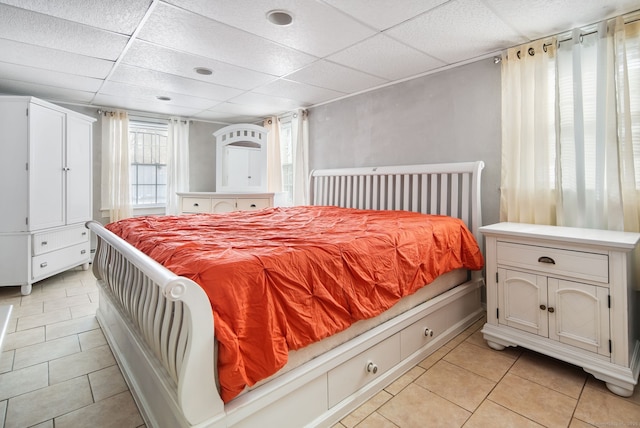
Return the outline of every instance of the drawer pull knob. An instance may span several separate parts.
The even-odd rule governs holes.
[[[82,254],[85,254],[86,252],[86,250],[84,249],[83,250],[82,249],[80,253]]]
[[[429,329],[430,328],[425,328],[424,332],[424,336],[427,337],[433,337],[433,330]]]
[[[47,262],[44,262],[40,264],[40,267],[43,268],[47,267]]]
[[[549,313],[554,313],[555,311],[556,310],[552,307],[549,307],[548,310]]]
[[[368,362],[366,369],[367,369],[367,372],[374,374],[376,374],[378,370],[378,366],[372,362]]]
[[[251,204],[250,207],[252,208],[256,208],[256,204]]]
[[[551,264],[555,264],[555,261],[550,257],[545,256],[541,256],[538,260],[538,262],[543,263]]]
[[[86,236],[87,234],[86,230],[85,232],[84,230],[82,233],[82,236]]]
[[[541,304],[540,307],[541,311],[542,309],[543,311],[547,309],[547,307],[543,304]]]
[[[194,207],[198,207],[200,205],[198,203],[194,203],[193,205]]]

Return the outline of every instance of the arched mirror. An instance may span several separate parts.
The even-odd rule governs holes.
[[[228,126],[217,131],[213,134],[216,139],[216,192],[267,192],[267,129],[258,125],[246,124],[237,124]]]

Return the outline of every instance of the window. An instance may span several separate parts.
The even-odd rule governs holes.
[[[280,144],[282,173],[282,190],[285,194],[286,199],[284,202],[287,207],[293,204],[293,160],[292,131],[291,121],[290,117],[287,119],[283,119],[280,124]]]
[[[167,146],[168,130],[167,124],[136,121],[130,121],[129,126],[131,198],[133,206],[164,206],[167,202],[166,190],[167,186]]]

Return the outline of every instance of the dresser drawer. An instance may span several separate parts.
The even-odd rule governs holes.
[[[329,407],[334,406],[342,400],[371,381],[382,375],[400,361],[400,334],[398,333],[386,339],[364,352],[350,359],[328,372],[328,385]]]
[[[33,280],[39,280],[63,270],[71,268],[90,261],[90,246],[89,241],[64,248],[44,254],[32,257],[32,276]]]
[[[546,274],[555,275],[604,283],[609,283],[608,258],[607,253],[593,253],[530,245],[497,241],[497,266],[508,266],[526,269]]]
[[[425,346],[429,342],[433,340],[446,330],[449,326],[447,308],[443,308],[433,312],[407,327],[400,332],[401,338],[401,358],[404,359]]]
[[[249,210],[256,210],[270,207],[270,199],[266,198],[256,198],[254,199],[237,199],[237,209],[242,211]]]
[[[182,212],[187,213],[207,213],[211,212],[211,200],[208,198],[194,198],[188,197],[182,199]]]
[[[73,227],[48,231],[34,234],[33,236],[32,255],[36,256],[67,247],[89,241],[89,230],[83,225],[79,225]]]

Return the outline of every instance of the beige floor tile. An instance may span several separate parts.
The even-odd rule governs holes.
[[[515,361],[512,357],[501,352],[481,347],[465,342],[463,342],[444,357],[444,360],[491,380],[498,382],[511,367]]]
[[[414,384],[411,384],[381,407],[378,411],[384,417],[400,427],[405,428],[416,428],[435,427],[442,428],[453,427],[457,428],[462,426],[472,413],[465,410],[429,391]]]
[[[374,412],[365,419],[359,424],[358,424],[357,428],[399,428],[398,426],[382,416],[378,413]]]
[[[494,389],[488,398],[493,401],[536,422],[548,427],[567,427],[573,414],[577,400],[525,379],[508,373],[504,377]]]
[[[79,352],[80,352],[80,347],[78,339],[75,335],[20,348],[15,351],[14,363],[13,368],[15,370],[55,359]]]
[[[489,349],[485,339],[484,338],[482,333],[479,330],[475,332],[464,341],[468,343],[475,345],[479,347]]]
[[[98,304],[99,302],[99,292],[97,291],[95,292],[89,293],[89,295],[91,302]]]
[[[599,427],[612,426],[640,426],[640,406],[636,405],[629,401],[610,392],[603,392],[594,388],[585,388],[578,402],[574,417],[585,422]]]
[[[37,327],[55,323],[71,319],[71,311],[67,308],[56,310],[40,314],[21,317],[18,320],[17,327],[17,331],[25,330]]]
[[[50,420],[43,422],[39,424],[35,425],[29,428],[54,428],[54,423],[53,419],[50,419]]]
[[[0,400],[4,400],[48,386],[48,365],[47,362],[2,374],[0,376]]]
[[[75,295],[68,298],[65,293],[65,297],[57,299],[50,300],[44,301],[44,312],[48,312],[58,310],[64,308],[72,308],[70,307],[91,303],[88,294]]]
[[[93,330],[99,328],[99,325],[94,315],[84,317],[67,320],[48,325],[46,327],[46,339],[50,340]]]
[[[4,428],[4,423],[6,416],[6,410],[8,401],[6,400],[0,402],[0,428]]]
[[[591,375],[588,375],[588,379],[585,386],[587,388],[593,388],[600,391],[604,393],[611,394],[611,393],[606,386],[605,382],[597,379]],[[620,398],[633,403],[640,406],[640,386],[636,385],[634,392],[631,397],[623,397],[617,396]]]
[[[578,419],[574,417],[571,421],[569,428],[593,428],[596,426],[587,423]]]
[[[424,369],[428,369],[444,357],[447,353],[452,350],[448,348],[442,347],[437,350],[430,355],[419,363],[418,366]]]
[[[43,302],[36,302],[32,303],[23,305],[14,305],[12,311],[11,318],[17,318],[32,315],[43,314]]]
[[[6,332],[6,334],[15,332],[17,328],[17,318],[10,318],[10,319],[7,325]]]
[[[587,376],[583,369],[547,356],[530,351],[526,351],[522,355],[514,364],[509,373],[514,374],[574,398],[578,398],[586,382]]]
[[[127,391],[61,416],[55,418],[55,428],[93,428],[97,427],[106,428],[135,428],[141,425],[143,421],[139,414],[131,394]]]
[[[64,288],[47,288],[43,286],[39,288],[35,288],[30,295],[22,297],[22,305],[31,304],[39,302],[43,302],[48,300],[62,298],[66,296],[66,292]]]
[[[475,410],[492,390],[496,383],[486,378],[452,364],[442,359],[414,382],[416,384],[438,395],[471,412]]]
[[[106,339],[101,329],[96,329],[89,331],[78,334],[79,339],[81,348],[83,351],[100,346],[108,344],[107,343]]]
[[[11,351],[6,351],[1,353],[0,356],[0,373],[5,373],[10,371],[13,369],[13,365],[15,356],[15,350],[9,350]]]
[[[66,287],[66,293],[68,297],[85,294],[87,295],[90,293],[96,292],[98,290],[94,278],[94,282],[89,283],[84,281],[80,281],[77,285]]]
[[[32,329],[11,333],[6,335],[2,350],[9,350],[41,343],[45,341],[45,326],[41,326]]]
[[[96,312],[98,308],[98,303],[91,302],[86,304],[75,306],[70,308],[73,319],[88,316],[95,316]]]
[[[464,428],[542,428],[543,426],[489,400],[485,400],[470,418],[464,426]]]
[[[108,346],[104,345],[99,347],[80,352],[53,360],[49,361],[49,380],[52,385],[58,383],[108,367],[115,366],[116,362]]]
[[[354,427],[361,422],[368,416],[393,397],[392,395],[383,390],[364,403],[346,417],[340,421],[345,427],[349,428]]]
[[[95,401],[99,401],[109,397],[128,390],[128,387],[117,365],[116,365],[93,372],[94,373],[89,373],[89,380],[93,395]]]
[[[26,427],[46,421],[58,416],[87,406],[93,402],[87,377],[83,376],[66,382],[44,388],[9,399],[8,403],[5,427],[10,428]]]
[[[385,392],[386,391],[393,395],[397,395],[400,391],[419,377],[425,372],[425,369],[418,366],[415,366],[385,388]]]

